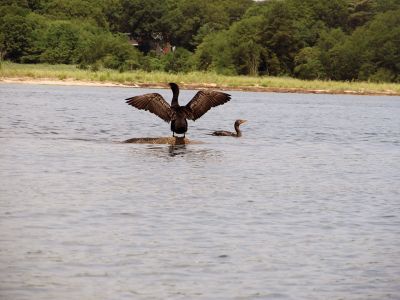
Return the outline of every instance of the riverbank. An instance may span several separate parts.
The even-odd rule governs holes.
[[[210,88],[224,90],[295,93],[338,94],[383,95],[400,95],[400,84],[388,83],[354,82],[347,82],[312,80],[308,81],[285,77],[279,77],[261,76],[257,77],[243,76],[228,76],[218,75],[214,73],[192,72],[185,74],[172,74],[161,72],[130,71],[121,73],[115,70],[106,69],[97,71],[83,70],[71,65],[49,65],[41,64],[37,65],[17,64],[6,62],[2,62],[0,66],[0,82],[13,83],[38,84],[73,85],[102,86],[136,87],[157,88],[167,88],[167,82],[177,82],[183,89],[193,89]]]

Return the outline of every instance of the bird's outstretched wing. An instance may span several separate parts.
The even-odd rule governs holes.
[[[202,90],[197,93],[189,103],[185,107],[187,112],[187,119],[194,120],[198,119],[210,109],[216,106],[221,105],[227,102],[231,99],[230,95],[222,92],[205,90]]]
[[[173,117],[174,113],[171,109],[170,105],[169,105],[161,95],[157,93],[150,93],[125,99],[127,104],[139,109],[148,111],[156,115],[165,121],[170,122]]]

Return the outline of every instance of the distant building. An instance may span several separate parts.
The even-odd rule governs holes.
[[[121,33],[127,37],[129,44],[130,44],[135,47],[139,47],[139,44],[137,40],[133,38],[131,34],[129,33]]]
[[[174,51],[175,47],[171,45],[169,41],[164,41],[164,40],[161,33],[156,33],[152,34],[150,39],[136,39],[129,33],[123,33],[127,38],[129,43],[133,46],[146,53],[151,51],[155,51],[158,55],[165,55],[171,52],[172,51]]]
[[[137,47],[139,46],[139,44],[137,40],[131,37],[129,37],[129,42],[132,46]]]

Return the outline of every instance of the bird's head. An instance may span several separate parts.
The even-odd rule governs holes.
[[[173,93],[174,98],[177,98],[179,94],[179,88],[177,84],[175,83],[169,83],[169,85]]]
[[[175,83],[168,83],[168,85],[169,85],[171,89],[177,89],[178,87],[179,86]]]
[[[235,126],[239,126],[244,123],[248,121],[246,120],[239,119],[235,121]]]

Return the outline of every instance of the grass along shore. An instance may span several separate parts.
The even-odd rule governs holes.
[[[321,93],[344,94],[391,95],[400,95],[400,84],[390,83],[355,82],[348,82],[313,80],[302,80],[286,77],[280,77],[260,76],[256,77],[246,76],[226,76],[208,72],[195,72],[174,74],[163,72],[128,71],[121,73],[115,70],[103,69],[98,71],[82,70],[73,65],[19,64],[8,62],[0,62],[0,82],[14,82],[58,84],[76,84],[142,87],[167,87],[166,82],[177,82],[183,88],[193,89],[200,88],[212,88],[226,90],[235,90],[279,92]]]

